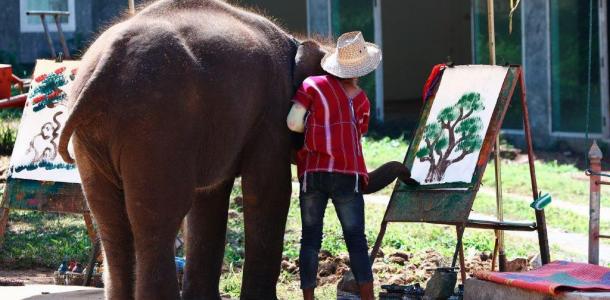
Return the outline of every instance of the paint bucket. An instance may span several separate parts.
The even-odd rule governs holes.
[[[6,99],[11,97],[11,85],[12,73],[12,69],[11,65],[1,64],[0,65],[0,99]]]

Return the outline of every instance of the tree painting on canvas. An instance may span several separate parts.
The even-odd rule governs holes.
[[[460,161],[480,148],[482,144],[482,135],[480,131],[482,128],[481,119],[475,114],[485,108],[481,100],[479,93],[473,92],[462,95],[456,104],[442,109],[436,120],[425,127],[423,137],[424,143],[416,154],[416,156],[421,162],[428,161],[430,165],[425,182],[431,182],[443,180],[445,173],[450,165]],[[454,152],[459,156],[451,158],[450,157]]]
[[[422,185],[471,181],[482,145],[502,86],[508,70],[507,67],[476,65],[448,68],[444,72],[429,113],[426,122],[419,126],[424,126],[422,136],[416,149],[412,170],[413,178],[419,181]]]

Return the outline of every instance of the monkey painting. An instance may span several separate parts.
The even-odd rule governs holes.
[[[57,155],[57,146],[56,141],[59,135],[59,131],[61,127],[61,123],[56,118],[64,112],[56,112],[53,117],[53,122],[48,122],[42,125],[39,133],[33,137],[26,152],[26,156],[33,152],[33,158],[31,163],[34,164],[44,160],[49,161],[53,161]]]

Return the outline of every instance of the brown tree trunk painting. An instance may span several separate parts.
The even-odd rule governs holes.
[[[485,109],[479,93],[472,92],[463,94],[456,104],[442,109],[434,121],[425,126],[423,137],[423,144],[416,154],[416,157],[422,162],[429,162],[430,166],[425,181],[426,183],[442,181],[449,166],[464,159],[468,155],[479,149],[482,144],[482,140],[480,132],[483,127],[480,117],[473,116],[474,113]]]

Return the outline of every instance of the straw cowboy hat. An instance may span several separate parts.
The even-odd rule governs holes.
[[[341,78],[352,78],[364,76],[377,68],[382,58],[381,51],[378,46],[372,43],[365,42],[360,30],[343,34],[338,38],[336,48],[325,55],[321,61],[321,65],[324,70],[331,74]]]

